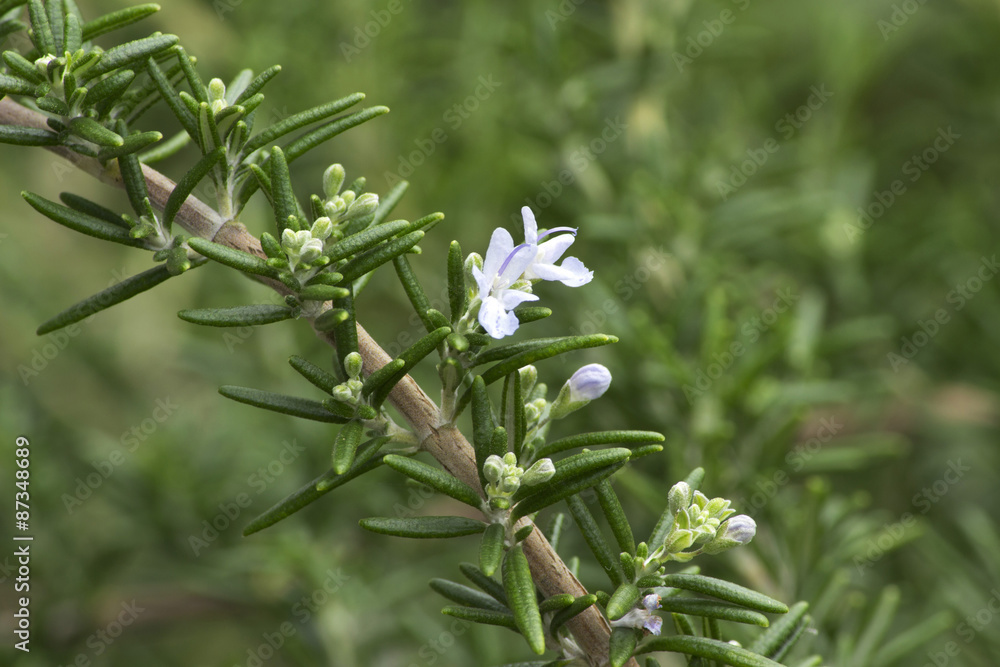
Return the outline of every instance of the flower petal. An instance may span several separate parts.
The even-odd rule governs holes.
[[[500,268],[511,252],[514,247],[513,239],[509,232],[503,228],[497,228],[492,235],[485,259],[483,265],[483,272],[490,282],[498,275]]]
[[[577,287],[589,283],[593,277],[593,272],[587,269],[580,260],[574,257],[565,259],[561,266],[534,264],[531,269],[538,278],[543,280],[558,281],[570,287]]]
[[[538,245],[539,252],[536,259],[540,263],[552,264],[557,261],[574,242],[576,237],[572,234],[561,234]]]
[[[526,270],[535,260],[537,252],[537,246],[524,244],[512,250],[513,254],[499,275],[501,284],[505,287],[515,282],[524,274]]]
[[[501,291],[494,296],[502,305],[505,310],[511,310],[526,301],[537,301],[539,297],[533,294],[519,290],[506,289]]]
[[[515,315],[505,310],[498,299],[491,296],[484,299],[478,315],[479,322],[490,336],[497,339],[513,334],[519,326],[519,321]]]
[[[526,206],[521,209],[524,226],[524,237],[526,243],[537,244],[537,223],[532,211]]]

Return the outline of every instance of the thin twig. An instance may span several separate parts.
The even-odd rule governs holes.
[[[452,426],[444,424],[437,406],[408,374],[394,387],[388,400],[407,420],[425,449],[449,472],[473,488],[480,488],[474,450],[462,433]],[[188,197],[175,219],[187,232],[265,258],[257,238],[250,234],[242,224],[226,221],[213,209],[192,195]],[[532,532],[523,545],[535,583],[545,596],[568,592],[576,596],[587,595],[586,590],[553,549],[539,529]],[[591,607],[567,623],[577,642],[595,666],[606,665],[610,628],[605,618],[595,607]],[[63,146],[48,146],[47,149],[103,182],[120,188],[124,186],[115,161],[106,168],[95,159],[80,155]],[[19,105],[8,98],[0,100],[0,124],[48,129],[45,116]],[[359,323],[358,328],[359,351],[362,356],[366,373],[377,370],[392,359]],[[143,170],[152,203],[161,210],[175,185],[172,180],[144,164]],[[277,280],[260,280],[283,295],[288,293],[287,288]],[[332,334],[317,331],[318,337],[335,347]],[[626,663],[630,667],[639,667],[634,659]],[[519,525],[531,523],[527,518]]]

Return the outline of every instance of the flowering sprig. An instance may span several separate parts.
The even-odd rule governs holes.
[[[550,459],[544,458],[537,461],[526,470],[519,465],[515,454],[509,452],[502,457],[494,455],[489,456],[485,462],[483,470],[484,475],[489,482],[485,489],[489,503],[494,509],[505,509],[510,507],[509,499],[518,491],[521,486],[534,486],[548,481],[555,473],[555,467]]]
[[[745,514],[731,517],[735,512],[730,506],[732,501],[722,498],[710,499],[699,491],[693,491],[688,483],[682,481],[674,485],[668,494],[668,511],[673,515],[672,524],[662,540],[648,556],[637,559],[637,577],[659,570],[662,563],[670,561],[687,562],[699,554],[717,554],[737,546],[748,544],[755,535],[756,525],[753,519]],[[688,551],[692,547],[699,547],[692,551]]]
[[[378,194],[366,193],[359,196],[352,190],[341,191],[346,175],[343,165],[333,164],[323,174],[323,198],[313,195],[314,210],[323,215],[317,215],[311,225],[306,227],[293,215],[289,221],[289,226],[282,231],[280,244],[266,231],[261,238],[262,245],[271,257],[269,265],[290,271],[297,281],[304,283],[314,276],[331,261],[324,253],[330,245],[344,238],[346,226],[374,213],[379,203]],[[225,89],[216,87],[215,96],[224,96],[213,101],[224,104]]]
[[[501,227],[494,231],[484,261],[478,262],[470,255],[470,268],[479,291],[469,306],[470,313],[477,313],[478,322],[491,337],[498,339],[513,334],[519,326],[518,318],[512,311],[523,302],[539,300],[532,292],[532,281],[557,281],[572,287],[584,285],[592,280],[593,272],[587,269],[580,260],[574,257],[567,258],[561,265],[555,265],[575,239],[576,230],[568,227],[559,227],[539,234],[534,216],[529,207],[522,207],[525,243],[515,246],[511,234]],[[558,232],[568,232],[541,243],[541,239]]]
[[[661,607],[661,597],[653,592],[642,597],[641,603],[620,618],[610,621],[612,627],[627,627],[640,628],[653,635],[659,635],[662,627],[662,618],[651,613]]]

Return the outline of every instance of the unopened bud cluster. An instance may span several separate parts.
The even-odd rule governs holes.
[[[544,458],[536,462],[526,470],[519,465],[515,454],[509,452],[502,457],[491,455],[487,458],[484,464],[483,472],[488,482],[486,489],[488,500],[495,506],[495,499],[508,499],[515,494],[522,485],[531,486],[541,484],[551,479],[555,472],[554,465],[550,459]]]
[[[348,377],[346,381],[333,387],[331,391],[334,399],[350,405],[356,405],[359,399],[363,386],[363,382],[360,378],[362,370],[363,361],[361,355],[356,352],[351,352],[344,358],[344,367]]]
[[[730,507],[731,501],[721,498],[709,498],[699,491],[693,491],[687,483],[682,481],[674,485],[668,493],[668,508],[673,517],[672,524],[661,544],[653,545],[656,549],[647,556],[643,553],[638,569],[640,575],[657,571],[661,563],[669,561],[687,562],[698,554],[716,554],[737,546],[748,544],[755,537],[756,525],[753,519],[746,515],[731,516],[736,512]]]
[[[348,221],[358,219],[374,213],[378,206],[379,200],[377,195],[373,193],[366,193],[359,196],[352,190],[341,192],[346,176],[343,166],[339,164],[333,164],[324,172],[323,181],[323,189],[325,197],[321,203],[323,212],[333,223],[338,224]]]
[[[369,193],[358,196],[351,190],[340,193],[345,177],[344,168],[338,163],[327,168],[323,178],[324,199],[313,194],[314,220],[310,226],[298,216],[290,216],[279,240],[265,232],[261,237],[261,244],[269,258],[268,264],[276,268],[290,270],[295,277],[301,281],[308,280],[331,261],[325,254],[328,245],[343,239],[348,225],[374,213],[378,206],[379,200],[377,194]],[[223,95],[220,99],[213,98],[213,103],[225,105],[224,88],[215,87],[214,92],[211,83],[209,87],[211,95]]]

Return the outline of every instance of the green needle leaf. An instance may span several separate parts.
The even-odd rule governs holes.
[[[603,334],[597,334],[588,336],[577,336],[565,338],[544,347],[523,352],[493,366],[482,374],[484,381],[488,385],[525,366],[561,354],[576,350],[601,346],[617,342],[617,337]]]
[[[116,72],[90,86],[84,100],[84,106],[93,106],[107,99],[114,100],[120,97],[135,79],[135,72],[128,69],[124,69]]]
[[[16,126],[8,126],[4,125],[0,127],[0,143],[23,146],[46,146],[57,145],[61,143],[58,134],[46,130],[40,129]],[[0,97],[7,92],[2,89],[3,84],[0,79]]]
[[[147,70],[162,98],[179,122],[182,127],[191,138],[198,138],[199,134],[198,126],[195,116],[188,108],[171,84],[167,75],[165,75],[153,59],[149,58],[147,62]]]
[[[523,487],[514,495],[513,500],[517,502],[512,517],[517,518],[530,514],[592,486],[607,478],[627,462],[631,454],[630,450],[623,448],[613,448],[604,450],[583,452],[554,463],[556,471],[552,478],[540,487]]]
[[[504,552],[505,527],[499,523],[492,523],[483,534],[480,550],[480,568],[486,576],[492,577],[501,564]]]
[[[551,316],[552,312],[550,308],[539,306],[521,306],[512,311],[518,319],[520,324],[525,324],[543,319]]]
[[[400,255],[393,260],[393,264],[404,291],[428,332],[438,328],[431,320],[426,313],[431,309],[430,303],[413,270],[405,256]]]
[[[563,593],[551,596],[539,603],[540,612],[544,614],[559,611],[566,608],[572,604],[575,600],[573,594]]]
[[[165,265],[159,265],[142,273],[125,279],[90,297],[81,301],[41,324],[36,331],[37,335],[43,335],[78,322],[152,288],[170,278],[172,274]]]
[[[805,602],[798,602],[792,606],[788,613],[778,619],[748,647],[750,651],[779,660],[783,657],[784,652],[793,645],[794,641],[804,631],[808,624],[808,618],[806,614],[809,605]]]
[[[356,104],[364,99],[365,95],[361,93],[357,93],[292,115],[276,123],[250,139],[244,146],[242,154],[247,155],[285,135],[296,130],[334,115]]]
[[[318,477],[282,500],[254,519],[244,528],[243,535],[248,536],[277,523],[315,501],[320,497],[381,465],[382,457],[377,456],[363,460],[356,459],[355,466],[345,475],[337,475],[331,470]],[[367,451],[374,454],[371,450],[376,450],[389,438],[380,438],[370,441],[374,445]]]
[[[300,300],[309,301],[330,301],[343,299],[350,295],[350,291],[345,287],[317,284],[313,284],[302,288],[297,294]]]
[[[225,148],[221,146],[202,157],[179,181],[169,196],[163,211],[164,226],[169,230],[173,220],[186,200],[200,181],[213,169],[217,163],[225,157]]]
[[[660,607],[665,611],[712,618],[766,627],[770,625],[766,616],[758,612],[728,603],[685,597],[675,596],[662,598]]]
[[[278,147],[273,147],[270,154],[270,181],[272,189],[272,202],[277,231],[277,238],[280,239],[284,230],[288,225],[288,217],[298,214],[298,205],[293,194],[288,167],[283,151]]]
[[[84,78],[90,79],[117,69],[129,66],[138,62],[144,62],[149,58],[172,47],[179,41],[176,35],[155,35],[114,47],[104,52],[98,62],[87,70]]]
[[[517,626],[515,618],[511,612],[480,609],[468,607],[458,607],[450,606],[442,609],[442,613],[453,617],[472,622],[483,624],[505,627],[516,630]]]
[[[34,95],[36,84],[5,74],[0,74],[0,95]]]
[[[287,161],[290,163],[311,149],[351,128],[355,127],[378,116],[388,113],[389,109],[383,106],[379,106],[360,111],[343,118],[329,122],[286,146],[285,150]]]
[[[595,487],[597,492],[600,505],[607,519],[621,551],[635,556],[636,546],[632,530],[620,502],[609,481],[605,480]]]
[[[101,150],[98,155],[98,159],[102,161],[106,161],[139,152],[162,139],[162,134],[157,131],[149,131],[147,132],[138,132],[125,137],[121,146],[113,148],[106,148]]]
[[[55,41],[52,29],[46,12],[41,0],[30,0],[28,4],[29,15],[32,27],[31,34],[32,40],[40,52],[44,55],[48,54],[63,55],[56,53]]]
[[[22,197],[34,208],[47,217],[71,229],[93,237],[134,247],[143,247],[143,241],[132,237],[129,231],[119,226],[111,224],[106,221],[55,203],[28,192],[22,192]]]
[[[611,667],[622,667],[632,656],[637,644],[641,632],[636,629],[627,627],[613,627],[609,643],[609,658]]]
[[[475,490],[450,474],[440,469],[417,460],[402,456],[394,455],[388,455],[385,459],[385,464],[401,473],[457,500],[478,509],[483,505],[483,500]]]
[[[395,221],[376,226],[374,226],[344,239],[331,246],[323,253],[334,262],[371,249],[380,243],[395,236],[410,225],[405,221]]]
[[[568,621],[596,603],[598,599],[597,595],[592,594],[588,594],[578,598],[570,605],[554,614],[550,624],[550,634],[555,636],[560,628]]]
[[[213,260],[244,272],[262,276],[274,277],[276,273],[275,269],[267,265],[265,259],[198,237],[192,237],[187,240],[187,244],[195,251]]]
[[[602,568],[615,586],[620,585],[623,581],[619,558],[612,552],[591,513],[579,495],[572,495],[567,500],[568,506],[585,540]]]
[[[503,605],[507,606],[507,597],[502,585],[490,576],[485,575],[481,570],[471,563],[460,563],[459,568],[464,576]]]
[[[71,119],[67,127],[71,133],[101,146],[114,147],[118,147],[123,145],[124,139],[118,134],[106,128],[95,120],[91,118],[82,116]]]
[[[395,385],[418,363],[436,349],[448,336],[451,332],[450,327],[443,327],[428,334],[403,351],[398,358],[404,362],[401,368],[377,386],[373,386],[371,396],[371,405],[375,407],[381,406]]]
[[[681,653],[719,662],[734,667],[782,667],[779,663],[726,642],[701,637],[679,636],[661,636],[648,639],[635,652],[635,656],[647,653],[665,651]]]
[[[372,226],[376,226],[381,225],[398,203],[407,189],[409,184],[405,181],[401,181],[390,189],[390,191],[380,198],[378,207],[373,217]]]
[[[359,420],[352,420],[343,426],[336,437],[333,449],[332,458],[334,472],[339,475],[347,472],[353,464],[356,451],[361,441],[364,431],[364,424]]]
[[[379,245],[357,256],[338,270],[343,276],[345,281],[352,281],[405,253],[419,242],[425,236],[423,231],[415,231]]]
[[[65,35],[63,47],[66,52],[74,53],[82,47],[82,26],[79,18],[77,14],[67,9],[64,25],[64,31]]]
[[[127,230],[131,228],[122,216],[102,206],[83,197],[67,192],[62,192],[60,198],[64,204],[75,210],[93,217],[101,219],[109,223]]]
[[[235,105],[241,105],[249,99],[257,95],[269,81],[281,71],[281,65],[275,65],[262,72],[253,79],[232,103]]]
[[[289,360],[290,365],[301,375],[312,384],[326,393],[332,395],[333,388],[339,384],[337,378],[323,370],[318,366],[299,356],[293,355]]]
[[[485,383],[481,376],[475,376],[471,390],[472,403],[473,442],[476,458],[477,469],[482,487],[485,488],[487,483],[483,470],[486,459],[493,453],[493,431],[495,427],[489,397],[486,391]]]
[[[226,385],[219,388],[219,394],[238,402],[296,417],[329,423],[346,423],[349,419],[331,412],[324,407],[323,403],[313,400],[274,393],[245,387]]]
[[[95,20],[84,23],[82,27],[82,41],[89,41],[103,34],[124,27],[140,20],[160,10],[160,4],[144,4],[135,6],[105,15]]]
[[[29,84],[37,85],[44,82],[45,78],[38,72],[33,63],[25,58],[15,51],[4,51],[2,55],[3,60],[7,65],[11,72],[22,79]],[[12,79],[17,80],[17,78],[6,75],[0,75],[0,81],[7,79]],[[0,90],[4,85],[0,83]]]
[[[362,389],[362,396],[368,396],[378,388],[387,382],[391,378],[399,373],[405,365],[405,361],[397,358],[391,361],[381,368],[371,373],[364,383]]]
[[[466,311],[468,300],[468,294],[465,283],[464,259],[462,255],[461,247],[458,241],[452,241],[449,248],[447,267],[449,303],[452,322],[456,322]]]
[[[388,518],[378,517],[362,519],[360,523],[361,527],[372,532],[410,538],[451,538],[479,533],[485,530],[487,524],[481,521],[465,517],[449,516],[427,516],[408,518]]]
[[[564,438],[550,442],[540,448],[536,453],[536,459],[548,457],[560,452],[579,447],[585,447],[589,448],[609,444],[634,445],[635,446],[663,442],[665,438],[662,434],[656,432],[642,431],[614,430],[581,434]]]
[[[509,549],[503,561],[502,576],[504,589],[518,628],[535,654],[542,655],[545,650],[545,635],[535,589],[527,559],[520,544]]]
[[[186,309],[178,312],[178,316],[185,321],[206,326],[227,327],[257,326],[294,318],[295,312],[291,307],[269,304],[256,304],[252,305],[225,308],[205,309]]]
[[[639,601],[641,594],[640,590],[635,584],[628,582],[624,582],[616,589],[606,607],[607,616],[610,621],[618,620],[632,609]]]
[[[752,590],[727,581],[701,575],[676,573],[663,576],[663,586],[696,592],[707,595],[765,613],[786,614],[789,610],[787,605],[765,595]]]
[[[50,0],[46,5],[50,28],[53,36],[54,44],[54,53],[61,55],[65,52],[65,45],[64,41],[65,33],[65,23],[64,6],[62,1],[54,2]]]
[[[433,590],[449,600],[469,607],[509,613],[507,607],[496,600],[492,596],[464,585],[444,579],[436,578],[430,581],[430,586]]]

